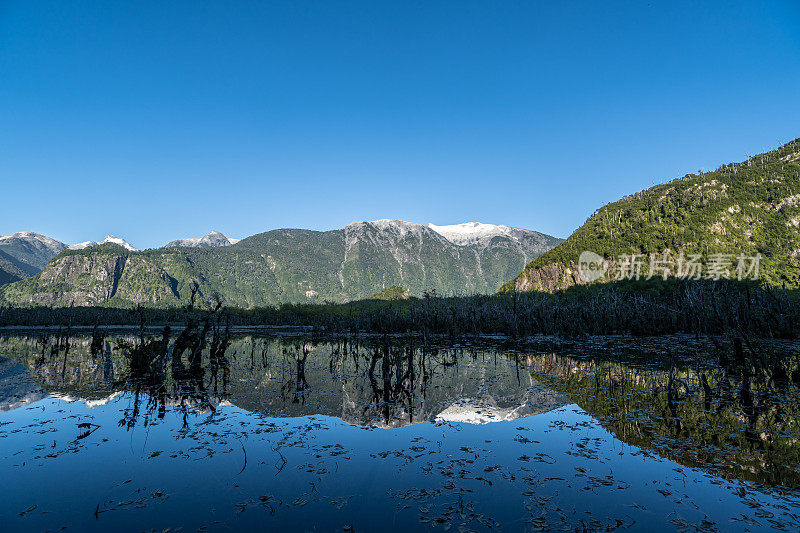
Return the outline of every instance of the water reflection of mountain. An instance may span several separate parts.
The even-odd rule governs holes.
[[[651,450],[687,466],[704,468],[724,477],[748,480],[767,486],[798,487],[800,483],[800,394],[796,385],[787,380],[776,380],[771,372],[761,373],[754,371],[738,373],[706,358],[703,363],[664,368],[664,361],[636,362],[572,357],[549,353],[519,356],[519,360],[537,379],[541,379],[596,418],[620,440],[646,450]]]
[[[43,389],[67,398],[84,400],[90,407],[103,404],[123,390],[135,392],[136,403],[141,398],[144,405],[135,405],[129,414],[135,418],[148,408],[163,414],[165,405],[175,405],[206,412],[226,403],[266,415],[291,417],[319,414],[337,417],[351,424],[396,427],[432,420],[478,423],[508,420],[548,411],[564,404],[563,397],[536,381],[515,362],[491,352],[459,348],[421,347],[408,343],[376,340],[364,343],[338,342],[314,343],[300,339],[246,336],[232,339],[221,349],[222,340],[212,342],[193,360],[191,348],[180,358],[171,357],[182,339],[119,337],[97,338],[78,336],[69,338],[9,337],[1,341],[5,354],[21,362]],[[138,359],[152,360],[146,369],[136,367]]]
[[[5,412],[31,404],[47,396],[38,385],[24,366],[14,361],[0,357],[0,412]]]

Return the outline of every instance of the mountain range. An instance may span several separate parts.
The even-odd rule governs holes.
[[[65,250],[79,250],[105,244],[116,244],[131,252],[140,251],[123,239],[108,234],[102,241],[86,241],[69,245],[49,237],[28,231],[21,231],[9,236],[0,236],[0,285],[14,282],[35,275],[43,269],[49,261]],[[192,247],[225,246],[238,242],[238,239],[230,239],[218,232],[213,231],[203,237],[178,239],[169,243],[164,247]]]
[[[195,285],[201,302],[219,294],[227,304],[246,308],[276,304],[332,301],[340,302],[363,298],[396,285],[416,296],[432,290],[442,294],[494,293],[532,259],[562,241],[538,232],[488,224],[469,223],[450,226],[423,225],[396,220],[379,220],[370,222],[357,222],[338,230],[321,231],[282,229],[265,232],[238,241],[213,232],[203,238],[174,240],[163,248],[139,251],[115,238],[82,247],[61,245],[62,249],[42,270],[31,277],[0,288],[0,300],[8,304],[81,305],[104,305],[127,306],[139,304],[165,306],[186,303]]]

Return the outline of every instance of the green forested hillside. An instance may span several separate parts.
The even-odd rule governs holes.
[[[734,268],[739,254],[750,256],[761,254],[759,277],[769,283],[798,287],[800,281],[800,138],[769,152],[752,157],[745,161],[725,165],[712,172],[687,175],[621,199],[599,209],[563,243],[529,263],[521,274],[503,286],[503,291],[552,290],[583,282],[577,274],[578,258],[582,251],[590,250],[609,260],[610,270],[604,280],[610,279],[620,263],[619,256],[626,254],[643,254],[643,275],[649,271],[649,254],[662,255],[667,249],[675,255],[701,254],[701,260],[707,267],[711,254],[728,254]]]
[[[64,252],[51,261],[42,272],[31,278],[0,288],[0,302],[13,305],[111,305],[124,307],[139,304],[162,306],[176,305],[188,302],[193,287],[197,285],[199,301],[209,301],[217,294],[229,305],[246,308],[284,303],[341,302],[360,299],[395,285],[407,288],[411,294],[420,296],[428,289],[442,294],[493,293],[514,272],[519,272],[530,259],[551,248],[561,240],[534,232],[526,232],[522,239],[496,235],[489,241],[467,246],[456,245],[425,226],[398,221],[356,222],[342,229],[324,232],[295,229],[281,229],[255,235],[230,246],[211,248],[167,248],[134,252],[109,244]]]

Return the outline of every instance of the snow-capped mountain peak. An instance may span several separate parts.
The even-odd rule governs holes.
[[[64,249],[65,245],[59,241],[37,233],[28,231],[20,231],[8,236],[0,236],[0,243],[9,243],[15,240],[20,240],[46,248],[56,251],[60,251]]]
[[[503,225],[498,225],[475,222],[467,222],[463,223],[450,225],[437,225],[430,223],[426,226],[432,230],[441,235],[450,242],[460,245],[466,245],[480,242],[491,239],[496,236],[505,236],[512,237],[515,230],[520,231],[515,228]]]
[[[98,245],[109,243],[117,244],[130,251],[140,251],[128,243],[128,242],[121,238],[116,237],[112,235],[107,235],[101,242],[93,241],[86,241],[79,243],[70,245],[68,249],[75,250],[79,250]]]
[[[100,244],[111,243],[117,244],[130,251],[139,251],[137,249],[128,243],[128,242],[121,238],[116,237],[112,235],[107,235]]]
[[[177,247],[217,247],[228,246],[237,243],[240,239],[229,238],[217,231],[212,231],[202,237],[198,238],[187,238],[177,239],[168,243],[164,248]]]
[[[20,231],[8,236],[0,236],[0,252],[9,255],[21,263],[16,267],[30,275],[40,270],[54,257],[67,248],[65,244],[49,237],[30,231]]]

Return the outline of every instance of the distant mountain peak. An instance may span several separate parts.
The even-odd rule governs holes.
[[[100,244],[111,243],[117,244],[130,251],[137,251],[139,250],[128,243],[128,242],[121,238],[116,237],[112,235],[107,235]]]
[[[68,249],[77,250],[108,243],[112,243],[121,246],[129,251],[140,251],[131,245],[126,241],[113,235],[108,234],[102,241],[86,241],[70,245]]]
[[[414,227],[421,226],[421,224],[406,221],[397,219],[381,219],[370,222],[378,226],[384,227],[391,226],[410,227]]]
[[[362,221],[354,222],[345,227],[344,229],[353,229],[369,225],[383,231],[393,229],[403,232],[412,231],[419,231],[425,228],[423,225],[396,219],[378,219],[380,220],[368,221]]]
[[[21,231],[8,236],[0,236],[0,251],[11,257],[14,261],[19,263],[14,270],[19,273],[20,267],[28,275],[32,275],[40,270],[54,257],[67,248],[65,244],[49,237],[30,231]],[[9,277],[0,275],[0,279]],[[4,270],[1,265],[0,270]]]
[[[44,235],[29,231],[20,231],[8,236],[0,236],[0,242],[6,242],[15,239],[20,239],[28,241],[35,241],[43,244],[49,247],[55,247],[64,246],[63,243]]]
[[[179,247],[190,247],[194,248],[209,247],[219,247],[228,246],[237,243],[241,239],[228,238],[220,232],[215,230],[213,230],[202,237],[196,238],[183,238],[174,240],[165,245],[164,248]]]
[[[369,224],[381,228],[395,227],[408,228],[412,228],[421,227],[422,225],[417,223],[409,222],[397,219],[378,219],[380,220],[366,221],[359,221],[349,224],[348,227]]]

